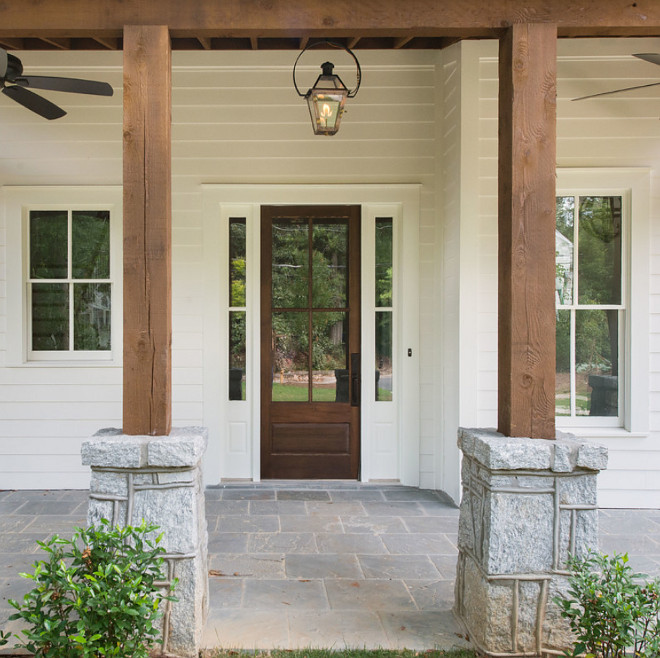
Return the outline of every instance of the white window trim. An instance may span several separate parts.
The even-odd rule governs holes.
[[[647,435],[649,428],[649,310],[650,170],[646,168],[558,168],[557,173],[557,196],[623,196],[625,231],[623,246],[622,263],[626,273],[626,280],[623,292],[626,317],[623,340],[623,416],[617,419],[584,417],[575,418],[556,417],[557,427],[585,437],[606,435],[613,436]],[[611,426],[614,420],[617,426]]]
[[[85,367],[110,366],[117,367],[122,365],[123,313],[122,272],[122,188],[118,186],[22,186],[2,188],[7,236],[7,351],[6,364],[10,367]],[[110,351],[90,351],[34,352],[29,349],[29,337],[30,323],[28,299],[28,263],[29,259],[27,234],[30,210],[110,210],[110,270],[112,317],[111,322],[112,346]]]

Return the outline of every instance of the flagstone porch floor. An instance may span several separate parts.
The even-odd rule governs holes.
[[[354,482],[270,482],[228,485],[205,490],[209,531],[210,611],[202,645],[208,647],[256,649],[317,646],[340,649],[346,646],[425,649],[468,646],[452,614],[458,511],[443,494],[396,485],[361,484]],[[74,526],[86,523],[86,491],[0,491],[0,629],[8,628],[9,598],[20,599],[30,584],[17,573],[31,570],[32,563],[41,557],[35,541],[53,532],[69,536]],[[660,577],[660,510],[600,510],[600,550],[630,553],[633,568]]]

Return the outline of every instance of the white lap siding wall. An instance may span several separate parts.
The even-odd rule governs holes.
[[[648,255],[650,259],[649,304],[650,316],[643,320],[642,333],[650,329],[648,362],[650,369],[648,418],[639,418],[639,424],[650,429],[642,432],[588,428],[574,429],[577,434],[606,445],[609,450],[609,467],[599,475],[599,504],[606,507],[660,507],[660,120],[660,87],[573,103],[571,99],[583,95],[656,82],[660,75],[660,68],[632,57],[632,53],[660,52],[660,39],[591,39],[585,40],[558,40],[557,168],[609,168],[618,167],[647,168],[651,170],[650,229]],[[478,288],[474,294],[478,332],[478,369],[476,391],[478,409],[475,420],[479,427],[495,426],[497,422],[497,100],[498,93],[497,42],[466,43],[470,57],[478,63],[479,81],[470,91],[479,109],[478,121],[471,124],[480,137],[473,161],[475,176],[472,182],[479,191],[478,229],[472,243],[478,257]],[[635,381],[636,385],[646,387],[646,381]]]
[[[297,96],[290,81],[295,52],[173,52],[173,177],[173,425],[203,425],[203,323],[204,301],[202,183],[413,183],[422,185],[420,222],[421,240],[419,261],[424,305],[421,353],[432,356],[421,359],[422,374],[419,392],[424,419],[421,441],[422,486],[436,486],[435,460],[439,438],[436,427],[439,362],[434,340],[439,322],[439,304],[434,261],[437,242],[435,195],[436,178],[435,65],[437,53],[421,51],[399,52],[359,52],[365,82],[357,97],[350,102],[339,133],[334,138],[313,137],[305,101]],[[6,251],[20,246],[6,244],[8,218],[1,203],[0,218],[0,488],[87,488],[89,473],[80,464],[79,443],[101,427],[121,426],[121,371],[119,367],[7,367]],[[112,98],[43,93],[66,109],[68,116],[49,123],[3,97],[0,103],[0,186],[43,185],[122,185],[122,54],[102,52],[20,52],[26,72],[108,80],[116,92]],[[310,58],[310,66],[299,67],[300,85],[306,89],[317,78],[316,59]],[[338,53],[337,70],[349,87],[354,84],[352,67],[341,68]]]

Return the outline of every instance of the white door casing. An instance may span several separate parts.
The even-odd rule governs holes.
[[[265,205],[309,205],[358,204],[362,207],[361,259],[362,263],[362,373],[372,372],[375,367],[375,220],[379,217],[392,218],[394,223],[393,332],[393,398],[391,402],[375,401],[375,378],[362,377],[360,480],[390,480],[413,486],[419,484],[419,216],[419,185],[203,185],[204,273],[204,424],[209,430],[209,444],[205,462],[205,484],[216,484],[223,480],[241,479],[258,481],[260,477],[259,356],[260,206]],[[229,252],[228,245],[229,219],[246,218],[246,309],[247,315],[246,400],[229,400],[228,385]]]

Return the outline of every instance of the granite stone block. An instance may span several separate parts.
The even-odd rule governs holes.
[[[552,599],[553,593],[566,589],[565,565],[569,554],[583,555],[598,545],[597,474],[607,463],[607,450],[601,446],[563,434],[555,441],[505,437],[492,430],[464,430],[459,431],[459,445],[463,451],[462,476],[463,490],[458,529],[459,556],[456,581],[455,613],[465,624],[476,647],[486,655],[540,655],[545,652],[560,653],[571,646],[572,638]]]
[[[208,538],[201,470],[201,459],[206,447],[207,433],[203,427],[174,428],[169,436],[126,436],[114,428],[102,430],[82,445],[82,462],[92,467],[88,516],[88,523],[97,526],[104,517],[117,526],[138,525],[143,521],[159,526],[155,534],[163,534],[160,546],[164,549],[167,573],[178,579],[175,589],[176,602],[163,603],[162,629],[165,653],[183,658],[198,657],[208,605]]]

